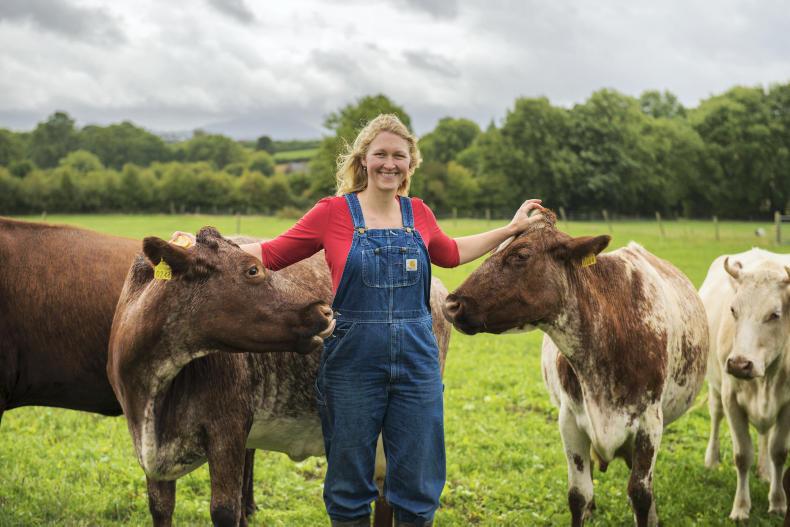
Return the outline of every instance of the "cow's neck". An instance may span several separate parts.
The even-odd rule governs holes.
[[[558,282],[560,303],[556,314],[543,326],[538,326],[550,336],[563,354],[574,364],[580,362],[580,358],[585,355],[590,343],[585,340],[585,336],[593,332],[592,321],[586,319],[585,315],[589,310],[582,303],[595,302],[602,294],[599,285],[599,280],[582,279],[576,269],[568,269],[565,274],[565,279]],[[601,318],[600,323],[606,324],[605,318]],[[599,315],[605,316],[604,312]]]
[[[185,366],[195,359],[218,351],[205,348],[196,343],[192,333],[179,326],[175,321],[189,319],[183,311],[190,309],[191,303],[187,301],[174,302],[166,297],[169,293],[163,285],[156,284],[144,290],[140,296],[130,302],[125,308],[125,312],[139,315],[146,314],[146,322],[126,321],[125,328],[134,328],[134,334],[124,335],[125,341],[136,343],[133,347],[127,348],[115,358],[118,362],[117,370],[123,389],[124,408],[128,419],[137,422],[147,420],[146,414],[154,410],[154,406],[161,401],[173,380]],[[151,317],[145,306],[162,306],[164,305],[174,306],[170,311],[162,312],[156,317]]]
[[[638,315],[638,299],[632,297],[631,287],[640,287],[625,270],[625,265],[617,256],[603,255],[598,258],[598,263],[590,269],[570,268],[566,271],[566,279],[560,285],[561,304],[556,315],[542,329],[549,335],[577,373],[581,380],[588,379],[615,378],[624,364],[630,369],[639,350],[634,350],[631,342],[636,335],[636,327],[629,322]],[[619,384],[632,382],[628,379],[616,379]]]

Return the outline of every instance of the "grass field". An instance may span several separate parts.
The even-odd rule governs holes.
[[[274,159],[276,163],[285,163],[295,161],[306,161],[312,158],[318,150],[316,147],[312,149],[307,149],[297,150],[278,152],[274,154]]]
[[[568,525],[566,466],[556,422],[557,410],[551,406],[540,375],[540,334],[469,337],[453,333],[445,378],[448,481],[437,517],[437,526]],[[137,464],[124,420],[50,408],[24,408],[5,413],[0,431],[0,526],[71,525],[150,525],[143,472]],[[708,431],[708,417],[704,390],[692,411],[667,429],[659,451],[654,484],[660,517],[664,526],[726,525],[736,482],[726,421],[723,425],[721,467],[708,471],[702,466]],[[718,243],[711,222],[664,222],[664,238],[654,222],[614,223],[612,249],[634,240],[681,268],[698,288],[711,261],[719,254],[744,251],[754,245],[789,253],[790,246],[771,247],[770,224],[720,223]],[[260,508],[250,523],[257,526],[326,525],[321,490],[325,462],[319,457],[295,464],[282,454],[259,452],[256,459],[255,497]],[[48,221],[74,224],[134,238],[150,235],[166,237],[174,230],[195,230],[206,224],[216,225],[227,236],[237,231],[233,216],[154,216],[49,216]],[[624,463],[614,462],[605,474],[595,473],[596,512],[589,526],[632,525],[626,490],[628,473]],[[208,472],[205,466],[178,481],[175,525],[210,525]],[[779,525],[781,520],[767,515],[767,485],[752,477],[752,525]],[[254,236],[274,236],[290,225],[292,221],[258,217],[242,217],[241,232]],[[442,221],[443,228],[452,235],[471,234],[487,228],[485,220]],[[456,269],[433,270],[452,291],[477,264],[470,264]],[[559,227],[574,235],[609,233],[605,223],[572,223]],[[756,238],[752,232],[762,226],[770,237]]]

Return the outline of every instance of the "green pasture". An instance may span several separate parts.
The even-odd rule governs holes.
[[[287,151],[277,152],[274,155],[275,162],[280,163],[286,163],[294,161],[306,161],[314,157],[318,150],[317,148],[311,148],[309,149],[304,149]]]
[[[568,525],[566,466],[556,422],[557,410],[550,405],[540,371],[540,333],[468,337],[454,332],[445,375],[446,427],[448,478],[436,524],[443,526],[517,526]],[[0,427],[0,526],[39,526],[150,525],[143,471],[138,467],[124,420],[52,408],[21,408],[6,413]],[[702,466],[709,422],[704,390],[691,411],[667,429],[659,453],[654,483],[660,517],[664,526],[727,525],[736,482],[726,421],[722,426],[722,465],[711,471]],[[719,254],[738,252],[757,246],[790,253],[790,246],[772,247],[773,227],[768,223],[719,223],[719,242],[711,222],[666,221],[663,237],[656,222],[613,222],[611,249],[633,240],[682,269],[698,288],[711,261]],[[259,452],[256,459],[255,496],[259,509],[250,524],[260,526],[301,526],[326,525],[321,492],[325,461],[318,457],[296,464],[282,454]],[[49,216],[46,221],[73,224],[133,238],[151,235],[166,237],[175,230],[195,230],[204,225],[214,225],[227,235],[236,233],[236,218],[231,216]],[[596,511],[589,526],[633,525],[627,494],[627,468],[618,460],[605,473],[595,472]],[[208,472],[205,466],[178,481],[175,525],[210,525]],[[285,230],[293,221],[251,216],[241,217],[241,233],[269,238]],[[780,519],[767,516],[767,484],[751,477],[752,513],[750,525],[779,525]],[[475,233],[501,223],[481,220],[446,220],[441,225],[451,236]],[[607,223],[560,223],[560,227],[573,235],[609,234]],[[450,290],[457,286],[476,264],[454,269],[433,269]],[[753,233],[760,226],[768,235],[758,238]]]

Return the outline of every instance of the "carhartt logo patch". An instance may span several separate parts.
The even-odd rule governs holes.
[[[406,259],[406,270],[409,271],[417,271],[418,268],[417,259]]]

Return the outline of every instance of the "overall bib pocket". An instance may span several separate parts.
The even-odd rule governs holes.
[[[379,288],[412,286],[418,282],[423,272],[419,263],[419,249],[415,246],[409,246],[387,246],[363,250],[363,261],[362,276],[363,282],[366,286]]]

